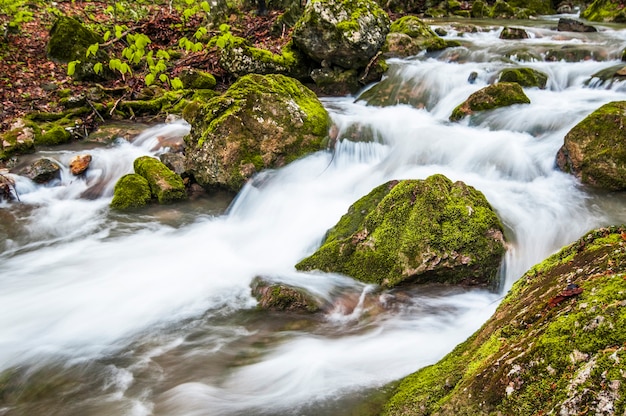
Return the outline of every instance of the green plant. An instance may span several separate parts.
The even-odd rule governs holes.
[[[28,9],[28,3],[24,0],[0,0],[0,15],[6,15],[9,19],[8,23],[3,30],[5,37],[8,31],[19,31],[21,24],[30,21],[33,15]]]

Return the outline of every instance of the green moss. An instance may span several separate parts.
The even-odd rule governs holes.
[[[614,22],[621,23],[626,22],[626,12],[623,7],[623,3],[617,0],[596,0],[580,13],[580,17],[589,21],[604,22]]]
[[[117,210],[126,210],[140,208],[146,206],[151,200],[151,194],[150,187],[147,180],[139,174],[128,174],[121,177],[117,182],[114,188],[114,195],[110,207]]]
[[[507,0],[507,3],[511,6],[515,8],[526,9],[527,14],[532,16],[541,15],[545,15],[554,14],[555,11],[550,0]]]
[[[376,188],[369,194],[355,203],[335,227],[331,229],[319,250],[296,265],[296,269],[305,270],[315,269],[346,274],[359,280],[391,287],[404,282],[422,282],[435,281],[453,283],[474,281],[494,285],[504,248],[494,235],[501,232],[501,224],[482,194],[460,182],[454,184],[442,175],[434,175],[424,180],[393,181]]]
[[[515,16],[515,9],[507,2],[503,0],[497,0],[492,8],[490,12],[490,17],[495,18],[511,18]]]
[[[568,132],[564,140],[564,145],[559,152],[558,163],[561,170],[570,171],[580,178],[583,183],[611,190],[619,190],[626,189],[626,132],[622,127],[625,121],[626,101],[607,103],[588,116]]]
[[[505,82],[501,82],[486,87],[470,95],[466,101],[455,108],[450,117],[450,121],[457,121],[478,111],[484,111],[515,104],[530,104],[530,99],[524,93],[520,85],[516,83]]]
[[[207,72],[196,70],[192,70],[188,69],[181,72],[182,73],[178,76],[183,83],[185,89],[189,89],[198,90],[198,89],[211,90],[216,86],[217,82],[214,76]]]
[[[135,160],[133,165],[136,173],[147,180],[152,195],[155,196],[159,203],[164,204],[170,203],[182,200],[187,197],[184,185],[182,179],[168,168],[159,160],[148,156],[143,156]]]
[[[267,168],[281,166],[311,152],[320,150],[330,124],[329,115],[313,92],[296,80],[277,74],[263,76],[255,74],[242,77],[233,84],[225,94],[214,98],[194,111],[184,111],[188,116],[192,116],[192,133],[187,139],[193,153],[192,160],[203,159],[196,165],[191,166],[197,181],[205,186],[221,186],[237,191],[255,172]],[[205,145],[220,149],[219,153],[205,148]]]
[[[35,145],[45,145],[43,146],[57,145],[69,142],[71,139],[71,133],[64,128],[60,126],[56,126],[44,132],[40,136],[36,136]]]
[[[488,16],[489,12],[489,8],[486,2],[482,0],[476,0],[472,2],[471,11],[471,17],[476,18],[482,18]]]
[[[602,397],[609,399],[615,414],[622,414],[626,409],[623,384],[613,380],[622,380],[626,367],[626,314],[622,313],[626,300],[626,242],[623,237],[626,227],[611,227],[593,231],[531,269],[513,287],[492,317],[473,335],[435,365],[423,369],[402,380],[385,410],[385,415],[467,415],[560,414],[566,412],[580,414],[594,410]],[[550,306],[550,302],[565,289],[569,278],[583,289],[582,293]]]
[[[531,68],[527,68],[508,68],[501,71],[499,75],[499,82],[513,82],[525,87],[537,87],[542,89],[546,86],[548,77],[545,73]]]

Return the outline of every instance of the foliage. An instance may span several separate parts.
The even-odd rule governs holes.
[[[6,33],[8,31],[14,31],[19,30],[21,24],[32,19],[33,14],[28,8],[28,2],[25,0],[0,0],[0,16],[4,15],[8,16],[9,20],[7,27],[2,30]]]
[[[141,27],[137,28],[130,28],[125,24],[117,24],[122,18],[136,20],[145,17],[141,2],[139,4],[115,1],[114,4],[108,6],[105,11],[111,16],[115,24],[111,28],[101,25],[93,29],[103,33],[104,43],[91,45],[86,52],[86,58],[95,57],[100,48],[110,49],[114,52],[108,62],[98,62],[94,64],[93,71],[97,74],[101,74],[106,66],[124,80],[135,71],[145,72],[144,81],[147,87],[158,82],[173,89],[183,89],[183,82],[177,77],[171,78],[169,74],[170,51],[153,46],[152,39],[146,34],[140,32]],[[184,24],[188,24],[193,17],[202,14],[206,17],[211,9],[207,1],[197,2],[193,0],[178,1],[177,9]],[[194,52],[201,52],[205,46],[200,40],[208,33],[206,27],[200,26],[195,31],[191,41],[184,35],[178,42],[178,46],[185,51]],[[75,60],[68,64],[68,75],[73,75],[80,60]],[[114,46],[117,42],[126,46],[122,49],[116,51]]]

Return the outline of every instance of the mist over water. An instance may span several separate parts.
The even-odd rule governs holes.
[[[448,26],[448,38],[460,40],[464,46],[433,55],[391,61],[388,77],[408,88],[422,105],[369,106],[355,97],[322,99],[340,132],[336,148],[312,154],[281,169],[259,173],[231,202],[219,197],[125,215],[108,210],[116,180],[131,170],[135,157],[164,153],[163,138],[182,137],[190,128],[183,122],[151,127],[131,143],[121,139],[111,146],[88,149],[94,160],[85,178],[74,178],[64,169],[59,181],[45,187],[13,174],[21,203],[0,203],[0,369],[17,373],[29,383],[51,383],[49,396],[14,408],[0,406],[0,414],[133,415],[346,414],[360,394],[401,377],[444,356],[488,320],[506,290],[530,267],[594,227],[625,222],[624,197],[588,189],[555,168],[555,156],[570,128],[604,103],[626,99],[623,83],[603,86],[587,82],[596,71],[615,65],[626,38],[625,31],[605,30],[593,35],[565,34],[551,30],[554,20],[527,27],[532,38],[525,41],[499,41],[500,26],[484,32],[463,34]],[[391,179],[423,179],[437,172],[469,184],[483,192],[504,223],[510,248],[503,262],[501,292],[430,287],[384,292],[341,275],[295,272],[294,265],[318,247],[327,229],[333,226],[353,202],[377,186]],[[529,61],[521,63],[549,74],[547,89],[524,89],[532,104],[503,108],[452,124],[447,120],[452,110],[473,92],[491,83],[501,69],[520,64],[516,48],[536,49],[538,54],[562,45],[591,46],[602,51],[605,61],[564,62]],[[325,303],[325,312],[314,317],[256,311],[249,284],[257,276],[305,288]],[[65,165],[78,151],[68,149],[44,153]],[[478,73],[475,84],[467,83],[471,72]]]

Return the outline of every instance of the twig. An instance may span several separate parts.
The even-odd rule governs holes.
[[[113,114],[115,111],[118,105],[124,98],[126,94],[125,94],[117,100],[112,108],[109,113],[110,116],[113,116]]]
[[[89,105],[96,114],[101,120],[104,124],[105,122],[105,120],[104,119],[88,98],[87,100],[86,100]]]
[[[381,51],[378,51],[376,55],[370,60],[364,71],[364,73],[362,77],[360,79],[361,82],[364,82],[368,75],[371,68],[376,61],[382,53]]]

